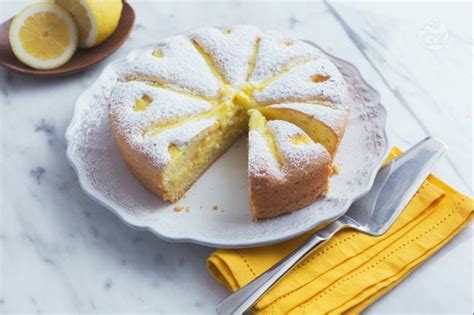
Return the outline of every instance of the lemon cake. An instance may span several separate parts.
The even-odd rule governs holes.
[[[207,27],[169,38],[140,50],[128,57],[127,62],[117,73],[118,79],[109,97],[109,121],[116,143],[130,170],[143,186],[167,201],[174,202],[180,199],[191,186],[212,163],[219,158],[240,135],[248,131],[249,141],[248,184],[254,219],[270,218],[306,207],[326,192],[331,172],[331,162],[342,139],[347,122],[350,106],[346,85],[336,66],[317,48],[304,42],[276,32],[263,32],[254,26],[239,25],[223,29]]]

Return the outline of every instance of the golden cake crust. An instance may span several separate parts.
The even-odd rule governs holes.
[[[255,220],[275,217],[287,213],[293,212],[309,205],[316,199],[324,194],[327,189],[329,177],[331,173],[330,161],[329,157],[313,160],[304,170],[302,169],[293,167],[286,170],[287,175],[283,180],[273,176],[249,176],[249,188],[253,212],[253,216]]]
[[[134,150],[134,148],[130,147],[129,142],[122,136],[120,131],[117,128],[113,117],[110,117],[112,134],[113,134],[115,141],[120,152],[125,161],[128,168],[131,172],[145,188],[160,196],[165,200],[172,201],[161,186],[162,179],[161,176],[161,169],[154,166],[148,155],[143,153],[144,152]]]
[[[285,121],[275,120],[266,122],[260,114],[252,113],[250,126],[249,145],[249,190],[254,219],[265,219],[300,209],[312,203],[315,199],[326,191],[331,170],[331,157],[328,151],[321,145],[313,142],[306,133],[295,125]],[[255,124],[256,119],[260,120]]]

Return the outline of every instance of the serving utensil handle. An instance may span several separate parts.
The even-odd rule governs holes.
[[[316,233],[310,237],[301,245],[285,258],[255,279],[222,301],[217,307],[217,313],[222,315],[235,314],[242,314],[253,306],[260,298],[264,294],[280,281],[284,275],[305,258],[316,248],[322,243],[330,238],[339,230],[347,226],[339,221],[335,221]]]

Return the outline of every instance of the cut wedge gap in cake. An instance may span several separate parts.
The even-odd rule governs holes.
[[[247,120],[246,115],[239,115],[224,124],[216,121],[216,124],[182,147],[172,145],[168,149],[171,159],[164,169],[162,175],[161,185],[162,195],[163,199],[173,202],[178,201],[197,179],[219,158],[246,129]]]

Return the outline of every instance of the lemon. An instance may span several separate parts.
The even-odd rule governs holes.
[[[51,69],[59,67],[68,61],[76,50],[78,41],[78,31],[73,19],[69,14],[58,6],[51,3],[44,2],[30,5],[21,11],[13,20],[10,26],[9,33],[9,40],[13,51],[17,58],[24,63],[36,69]]]
[[[78,27],[79,33],[79,47],[92,47],[101,43],[109,37],[113,33],[117,26],[121,15],[122,7],[122,0],[55,0],[54,2],[70,13],[73,17]]]

